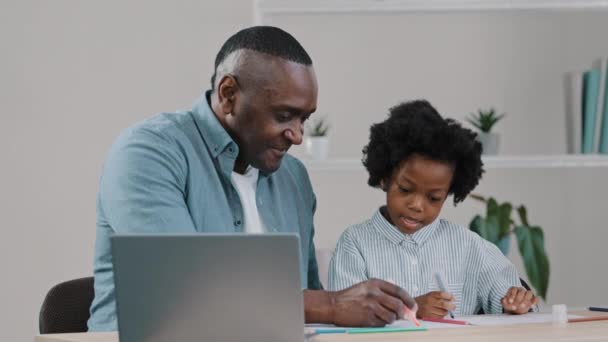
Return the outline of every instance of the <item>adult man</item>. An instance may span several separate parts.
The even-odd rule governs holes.
[[[192,111],[161,114],[126,130],[111,148],[104,166],[97,202],[97,236],[95,262],[95,298],[92,304],[89,331],[116,330],[113,278],[109,238],[115,232],[233,232],[256,233],[283,231],[294,231],[300,234],[302,255],[308,256],[301,264],[304,293],[306,321],[332,323],[343,325],[380,326],[402,317],[405,305],[413,308],[416,304],[405,291],[392,284],[377,280],[365,282],[339,292],[321,291],[313,240],[314,233],[313,218],[316,201],[306,170],[300,162],[286,153],[292,144],[301,144],[304,121],[316,110],[317,86],[312,61],[300,44],[288,33],[274,27],[253,27],[238,32],[226,41],[217,55],[211,89],[197,101]]]

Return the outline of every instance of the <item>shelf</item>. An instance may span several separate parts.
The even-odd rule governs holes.
[[[523,155],[519,156],[483,156],[483,160],[485,169],[524,169],[547,168],[564,168],[599,167],[608,167],[608,155]],[[304,159],[303,162],[310,171],[352,171],[365,170],[360,160],[354,159],[334,159],[323,161],[316,161]]]
[[[412,12],[457,11],[511,10],[577,10],[604,9],[608,8],[608,1],[604,0],[356,0],[334,0],[330,1],[324,0],[292,1],[278,0],[254,0],[254,18],[257,23],[262,23],[264,15],[273,14],[298,14],[339,13],[379,13]]]

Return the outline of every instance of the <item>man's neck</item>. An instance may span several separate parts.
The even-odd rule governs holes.
[[[211,109],[221,125],[236,143],[238,144],[234,136],[228,128],[228,126],[225,120],[225,115],[221,110],[218,97],[216,91],[211,91],[206,97]],[[245,174],[246,170],[249,165],[248,163],[244,161],[239,150],[239,155],[236,160],[234,166],[233,171],[240,174]]]

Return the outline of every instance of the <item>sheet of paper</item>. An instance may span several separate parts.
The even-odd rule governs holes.
[[[480,315],[462,316],[458,316],[457,319],[466,321],[474,325],[481,326],[504,325],[524,324],[539,323],[548,323],[552,322],[552,313],[528,313],[521,315],[499,314]],[[575,315],[568,315],[568,318],[577,318],[582,317]]]
[[[434,322],[420,321],[421,325],[422,326],[428,329],[453,328],[462,328],[468,326],[462,325],[452,324],[438,323]],[[346,327],[339,327],[334,325],[326,324],[307,324],[304,326],[308,329],[322,329],[326,331],[329,330],[342,330]],[[408,320],[398,320],[393,323],[385,326],[390,328],[394,327],[403,328],[413,328],[416,326]]]
[[[528,314],[520,315],[501,314],[481,315],[457,316],[456,319],[469,322],[474,326],[489,326],[522,324],[543,323],[548,323],[552,322],[552,313],[526,313]],[[471,327],[472,326],[453,324],[421,321],[422,325],[428,329],[463,328]],[[333,325],[325,324],[306,324],[306,328],[312,329],[319,328],[333,330],[342,330],[345,328]],[[405,320],[398,320],[393,323],[386,326],[389,327],[414,327],[415,325],[409,321]],[[569,319],[583,317],[578,315],[568,315]]]

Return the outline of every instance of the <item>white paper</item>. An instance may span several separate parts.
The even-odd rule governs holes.
[[[528,313],[522,315],[500,314],[473,315],[465,316],[458,316],[454,319],[461,321],[466,321],[472,325],[467,325],[433,322],[420,320],[420,324],[430,330],[435,329],[458,328],[465,328],[475,326],[496,326],[522,324],[545,323],[552,323],[552,313]],[[342,330],[346,328],[328,324],[306,324],[305,327],[310,329],[321,328],[325,330]],[[413,323],[407,320],[398,320],[393,323],[385,327],[416,327]],[[578,318],[583,317],[578,315],[568,315],[568,319]]]
[[[425,327],[428,329],[454,328],[459,328],[468,327],[465,325],[453,324],[430,322],[420,320],[421,326]],[[348,329],[348,328],[327,324],[307,324],[304,326],[308,329],[338,330]],[[413,323],[407,320],[398,320],[390,324],[385,326],[387,327],[412,328],[416,326]]]
[[[543,323],[548,323],[552,322],[552,313],[528,313],[521,315],[499,314],[473,315],[469,316],[459,316],[455,319],[466,321],[474,325],[481,326],[504,325],[524,324]],[[568,319],[582,317],[575,315],[568,315]]]

